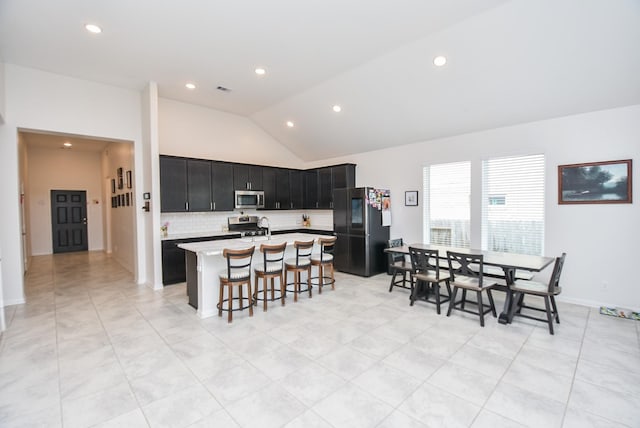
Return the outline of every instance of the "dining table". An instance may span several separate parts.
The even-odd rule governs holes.
[[[511,287],[517,278],[522,272],[526,273],[531,272],[531,273],[540,272],[553,263],[554,258],[550,257],[502,252],[465,248],[445,246],[421,243],[416,243],[397,247],[387,248],[384,251],[388,253],[399,253],[408,255],[410,247],[421,249],[434,250],[438,250],[440,259],[447,260],[447,251],[467,254],[482,255],[485,268],[484,275],[502,278],[504,279],[505,284],[498,284],[498,288],[506,292],[506,296],[503,309],[498,318],[498,322],[502,324],[507,324],[511,323],[513,316],[511,309],[513,302],[513,293]],[[499,268],[494,272],[486,273],[487,267]]]

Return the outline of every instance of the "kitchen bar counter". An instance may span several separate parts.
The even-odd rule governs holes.
[[[254,257],[254,262],[259,262],[259,248],[262,243],[276,245],[287,242],[287,249],[286,258],[294,255],[293,245],[294,241],[308,241],[312,239],[315,241],[319,238],[327,235],[296,232],[273,235],[270,240],[265,237],[250,237],[178,244],[178,246],[187,252],[187,288],[190,302],[197,303],[197,313],[200,318],[206,318],[216,315],[219,289],[219,274],[226,266],[222,253],[225,248],[240,249],[255,246],[256,250]],[[190,265],[194,265],[195,269],[190,269]],[[191,277],[196,276],[197,280]],[[192,283],[197,281],[197,285]],[[196,292],[198,296],[193,296]]]
[[[214,238],[229,237],[229,239],[237,238],[241,237],[239,232],[207,231],[209,232],[193,232],[169,234],[161,238],[162,241],[169,240],[179,240],[197,238],[205,238],[209,237]],[[272,234],[293,233],[314,233],[323,234],[332,233],[333,231],[332,227],[311,227],[296,226],[292,227],[286,227],[272,228]]]

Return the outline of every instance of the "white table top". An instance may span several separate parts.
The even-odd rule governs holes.
[[[317,238],[326,238],[326,235],[319,235],[304,233],[288,233],[286,234],[272,235],[270,241],[265,237],[249,237],[200,242],[179,244],[178,247],[195,253],[199,256],[210,256],[222,254],[223,250],[227,248],[232,249],[241,249],[255,246],[257,251],[261,244],[277,245],[285,242],[289,245],[293,245],[294,241],[308,241],[313,240],[317,242]]]

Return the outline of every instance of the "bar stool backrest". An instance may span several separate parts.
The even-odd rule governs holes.
[[[283,270],[285,250],[286,248],[286,242],[274,245],[264,244],[260,245],[260,250],[262,253],[264,272],[274,273],[280,272]]]
[[[313,240],[309,241],[294,241],[294,247],[296,251],[295,263],[296,267],[302,267],[310,265],[310,260],[313,248],[314,242]]]
[[[321,262],[329,261],[333,261],[333,255],[336,241],[338,237],[332,236],[333,237],[321,238],[318,239],[318,244],[320,247],[320,254],[319,254]]]
[[[236,281],[245,280],[251,276],[251,270],[252,258],[255,250],[255,246],[245,249],[223,249],[223,257],[226,258],[227,263],[226,278],[232,281]]]

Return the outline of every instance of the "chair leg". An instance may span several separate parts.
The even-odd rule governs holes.
[[[447,317],[450,316],[450,315],[455,303],[455,299],[458,289],[458,288],[454,286],[453,291],[453,293],[450,300],[448,309],[447,313]]]
[[[297,302],[298,295],[300,287],[300,273],[299,271],[295,271],[294,274],[294,302]]]
[[[521,293],[514,292],[512,298],[511,303],[511,307],[509,311],[509,319],[513,319],[515,314],[520,312],[521,308],[518,306],[517,302],[519,301],[520,295]]]
[[[553,319],[550,306],[549,298],[548,296],[544,296],[544,300],[547,318],[548,323],[549,331],[551,335],[554,335],[553,324]]]
[[[228,299],[229,297],[228,304],[228,323],[231,323],[232,321],[232,313],[233,291],[233,287],[234,286],[230,285],[228,287],[229,294]]]
[[[433,284],[434,288],[435,295],[437,314],[439,315],[441,314],[441,310],[440,293],[440,289],[438,281]]]
[[[322,262],[318,267],[319,280],[318,281],[318,293],[321,294],[322,292],[323,285],[324,281],[324,275]]]
[[[331,281],[331,286],[332,290],[335,290],[335,278],[334,274],[335,272],[333,263],[330,264],[331,272],[331,277],[330,275]]]
[[[249,312],[249,316],[252,317],[253,315],[253,305],[251,285],[250,281],[248,282],[247,283],[248,296]],[[266,309],[266,302],[265,304],[265,311]],[[242,288],[242,285],[240,285],[240,288]]]
[[[219,304],[218,315],[220,317],[222,317],[222,311],[223,313],[222,307],[223,303],[224,291],[224,284],[221,283],[220,285],[219,294],[219,299],[218,306]]]
[[[285,307],[286,287],[286,282],[285,278],[286,276],[284,272],[283,271],[280,275],[279,279],[280,283],[281,299],[281,305]]]
[[[410,300],[410,306],[413,306],[415,302],[417,294],[417,290],[419,286],[420,282],[418,281],[414,284],[412,279],[411,287]]]
[[[310,265],[307,271],[307,279],[308,293],[310,298],[312,297],[312,293],[311,276],[311,268]]]
[[[487,293],[489,302],[490,303],[490,307],[493,317],[497,317],[494,300],[490,289],[487,289]]]
[[[389,292],[391,292],[393,288],[395,283],[395,279],[398,272],[398,270],[396,269],[393,270],[393,275],[390,283]]]
[[[270,280],[271,286],[271,301],[274,301],[275,299],[275,277],[271,276]]]
[[[558,310],[556,305],[555,298],[552,294],[550,297],[552,307],[555,315],[556,323],[560,323]]]
[[[242,286],[239,286],[239,307],[241,311],[244,310],[243,305],[243,293]]]
[[[267,279],[265,275],[263,278],[262,284],[263,282],[263,312],[266,312],[267,310]]]
[[[465,308],[465,304],[467,299],[466,294],[467,294],[467,290],[465,289],[463,289],[462,292],[461,309],[464,310]]]
[[[477,291],[477,297],[478,311],[480,319],[480,323],[481,327],[484,327],[485,323],[484,322],[484,308],[482,296],[482,291]]]

